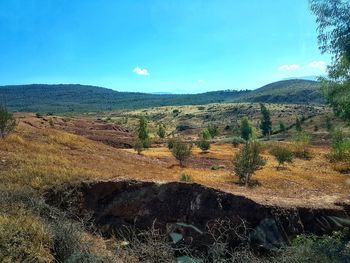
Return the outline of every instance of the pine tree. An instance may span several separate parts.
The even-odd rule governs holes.
[[[261,118],[260,128],[261,128],[263,136],[267,136],[269,137],[272,131],[272,124],[270,115],[270,111],[267,109],[265,105],[261,103],[260,105],[262,117]]]
[[[142,143],[144,148],[149,148],[149,139],[148,124],[146,119],[143,115],[139,120],[139,125],[137,130],[138,134],[138,138]]]
[[[245,140],[247,141],[253,137],[253,128],[247,117],[243,117],[241,120],[241,128],[240,126],[241,133],[241,137]]]
[[[299,118],[297,116],[295,125],[296,131],[301,132],[302,130],[301,122]]]

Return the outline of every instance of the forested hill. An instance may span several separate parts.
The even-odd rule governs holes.
[[[151,107],[177,105],[198,105],[202,104],[241,101],[261,102],[296,103],[317,103],[321,102],[318,86],[317,82],[302,80],[288,80],[270,84],[259,89],[251,91],[247,90],[241,91],[217,91],[198,94],[188,94],[184,95],[172,94],[153,94],[129,92],[120,92],[100,87],[84,85],[70,84],[47,85],[43,84],[0,86],[0,100],[4,103],[13,111],[43,112],[83,112],[106,111],[116,109],[130,109]]]
[[[252,93],[244,94],[238,99],[244,101],[257,102],[285,103],[322,103],[323,101],[322,97],[320,93],[320,82],[309,80],[293,79],[291,80],[287,80],[271,83],[251,92]]]

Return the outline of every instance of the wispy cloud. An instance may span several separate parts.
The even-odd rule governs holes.
[[[289,71],[296,70],[300,68],[300,65],[294,64],[284,64],[286,65],[281,65],[279,68],[279,70],[285,71],[283,70]]]
[[[198,81],[199,84],[203,84],[204,82],[205,81],[201,79],[199,80]]]
[[[135,67],[133,70],[133,72],[134,72],[139,75],[148,76],[150,75],[148,70],[144,68],[145,69],[143,69],[139,67]]]
[[[326,69],[326,62],[324,61],[312,61],[312,62],[308,64],[308,67],[321,70],[321,71],[325,71]]]

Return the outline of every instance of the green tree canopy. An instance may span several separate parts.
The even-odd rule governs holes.
[[[270,115],[270,111],[267,109],[265,105],[261,103],[260,105],[261,111],[261,120],[260,127],[262,131],[263,136],[268,136],[271,134],[272,130],[272,123]]]
[[[312,11],[316,16],[316,21],[318,25],[318,34],[319,47],[322,52],[331,54],[332,58],[332,62],[330,66],[328,66],[328,78],[322,78],[322,84],[323,93],[327,101],[333,108],[336,115],[347,121],[350,121],[350,21],[350,2],[346,0],[310,0],[310,6]]]
[[[247,141],[253,137],[253,129],[252,125],[247,117],[243,117],[241,120],[240,131],[241,129],[241,137],[245,140]]]
[[[143,144],[144,149],[149,147],[149,139],[148,124],[146,119],[143,115],[141,118],[140,116],[139,122],[138,129],[137,127],[138,138]]]

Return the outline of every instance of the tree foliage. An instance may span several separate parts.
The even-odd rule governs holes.
[[[251,176],[259,169],[266,164],[266,160],[260,155],[261,149],[261,145],[256,141],[247,141],[243,148],[236,154],[233,160],[234,172],[238,176],[241,183],[248,186],[250,181]]]
[[[219,135],[219,129],[217,125],[213,124],[209,124],[207,128],[208,132],[209,131],[211,138],[214,138]]]
[[[174,141],[171,149],[170,150],[173,156],[179,161],[181,167],[182,166],[183,166],[184,161],[189,158],[192,152],[192,145],[191,143],[187,143],[183,141],[177,140],[178,141]]]
[[[270,111],[267,109],[265,105],[261,103],[260,105],[261,111],[261,117],[260,128],[262,131],[263,136],[270,136],[270,135],[272,132],[272,123],[270,115]]]
[[[4,138],[16,128],[17,123],[12,113],[8,111],[6,107],[1,105],[0,108],[0,134],[1,138]]]
[[[137,127],[138,138],[142,143],[143,144],[143,148],[148,148],[149,146],[149,137],[148,124],[146,119],[143,115],[141,118],[140,116],[139,122],[138,129]]]
[[[350,2],[345,0],[310,0],[311,11],[316,15],[316,21],[318,25],[318,34],[319,47],[322,52],[331,54],[332,58],[332,62],[330,66],[328,66],[328,79],[324,78],[322,79],[322,85],[323,93],[327,101],[333,108],[336,115],[347,121],[350,121],[350,22]]]
[[[157,136],[158,134],[159,138],[164,139],[166,135],[166,133],[165,126],[161,124],[159,124],[157,132]]]
[[[211,134],[208,129],[204,129],[199,135],[200,138],[206,140],[210,140],[212,138]]]
[[[253,127],[251,123],[247,117],[243,117],[241,120],[241,127],[240,125],[241,136],[243,139],[247,141],[253,137]]]
[[[295,128],[297,132],[301,132],[302,130],[301,122],[299,118],[297,117],[296,119]]]
[[[293,152],[288,148],[285,146],[279,146],[277,145],[273,147],[270,153],[275,157],[278,162],[278,166],[277,169],[280,169],[286,162],[291,163],[292,163],[293,159]]]
[[[197,142],[197,146],[203,151],[201,152],[207,152],[210,148],[210,144],[209,140],[207,140],[203,138],[202,138]]]

